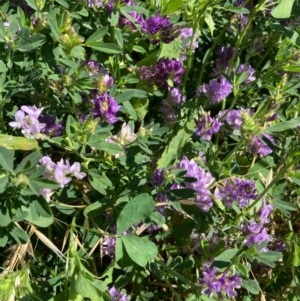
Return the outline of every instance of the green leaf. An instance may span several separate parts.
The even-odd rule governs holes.
[[[9,149],[18,150],[22,150],[26,151],[31,150],[38,149],[39,147],[37,140],[33,139],[26,138],[24,137],[12,136],[4,134],[0,134],[0,146]]]
[[[274,251],[270,251],[268,252],[263,252],[256,255],[255,257],[258,261],[267,265],[271,267],[275,267],[276,265],[276,263],[274,263],[282,258],[282,253],[280,252]]]
[[[296,211],[298,210],[296,206],[290,202],[285,201],[277,199],[275,199],[272,204],[278,209],[279,209],[281,213],[287,216],[290,214],[290,211]]]
[[[177,11],[181,10],[181,9],[183,5],[183,0],[169,0],[165,6],[164,6],[163,10],[163,14],[166,15],[173,13]]]
[[[25,219],[26,220],[40,227],[47,227],[51,225],[54,221],[50,208],[47,202],[43,199],[38,199],[40,200],[35,200],[31,202],[29,207],[28,214]]]
[[[234,248],[232,249],[230,249],[226,250],[219,255],[215,258],[216,261],[220,261],[231,262],[232,259],[237,255],[240,250],[241,249]]]
[[[5,174],[1,174],[0,177],[0,194],[4,192],[9,181],[9,176]]]
[[[54,40],[58,41],[60,36],[56,16],[57,15],[59,11],[58,9],[55,9],[50,11],[47,17],[48,23],[50,27],[51,31],[52,34],[55,39]]]
[[[89,138],[88,143],[90,146],[98,150],[107,152],[108,153],[114,155],[122,153],[123,150],[121,146],[115,143],[106,142],[105,139],[107,138],[103,138],[103,135],[94,135]]]
[[[271,10],[271,15],[275,18],[282,19],[289,18],[291,15],[293,5],[295,1],[296,0],[282,0],[277,4],[278,5]]]
[[[204,19],[206,24],[207,24],[211,34],[213,37],[213,35],[215,28],[215,23],[214,21],[211,13],[206,13],[205,17]]]
[[[246,279],[248,280],[243,279],[242,282],[242,287],[246,289],[246,290],[252,294],[257,295],[259,294],[260,290],[260,289],[259,285],[257,281],[250,279]]]
[[[247,8],[243,7],[235,6],[225,6],[224,8],[228,11],[239,14],[249,14],[250,12]]]
[[[35,10],[38,10],[38,8],[36,4],[36,0],[26,0],[26,2],[29,6]]]
[[[104,53],[113,54],[117,54],[122,53],[122,51],[120,47],[116,44],[112,43],[94,42],[90,42],[90,43],[85,46],[87,46],[91,48]]]
[[[3,227],[5,227],[9,225],[12,221],[11,215],[9,209],[3,206],[2,209],[0,206],[0,228]]]
[[[161,157],[158,161],[157,168],[167,168],[177,156],[180,152],[180,151],[184,146],[187,141],[191,136],[193,133],[193,129],[194,131],[195,124],[194,120],[191,120],[186,123],[184,127],[179,130],[176,135],[171,141],[166,148]]]
[[[300,124],[300,117],[296,118],[294,118],[288,121],[286,121],[280,122],[274,125],[267,128],[266,128],[265,132],[268,133],[280,132],[295,128]]]
[[[181,44],[178,39],[174,39],[172,42],[167,44],[165,43],[162,44],[160,53],[159,54],[158,59],[163,58],[174,58],[179,59],[182,52]]]
[[[75,287],[76,291],[85,298],[89,298],[94,301],[104,301],[102,291],[106,289],[106,285],[104,282],[97,279],[90,279],[92,278],[86,276],[83,272],[80,272],[76,280]]]
[[[33,50],[43,45],[46,41],[45,36],[41,34],[37,34],[32,36],[31,36],[26,39],[25,43],[19,43],[18,50],[22,52],[28,52]]]
[[[101,173],[97,170],[95,169],[93,169],[89,171],[89,180],[92,187],[102,194],[104,195],[108,194],[106,192],[107,189],[112,187],[113,186],[111,181],[109,179],[105,174]]]
[[[291,72],[298,73],[300,72],[300,68],[299,64],[287,64],[286,66],[282,67],[283,70],[287,72]]]
[[[125,89],[120,92],[122,93],[117,94],[115,97],[115,98],[118,102],[122,104],[124,102],[132,99],[133,98],[147,98],[147,92],[142,90],[136,89]]]
[[[101,208],[102,208],[104,204],[99,201],[97,201],[89,205],[85,208],[84,212],[83,212],[85,217],[96,217],[96,216]]]
[[[293,266],[296,267],[300,266],[300,246],[295,242],[294,241],[294,246],[293,261]]]
[[[136,119],[138,118],[134,108],[133,107],[130,101],[125,101],[122,103],[124,110],[125,108],[125,110],[134,121],[138,120]]]
[[[117,234],[121,234],[134,224],[143,220],[150,216],[154,210],[154,202],[152,196],[146,193],[143,193],[130,200],[124,207],[118,217],[117,222]]]
[[[140,99],[132,99],[131,101],[132,105],[135,110],[136,114],[138,118],[138,120],[142,121],[148,112],[149,99],[144,99],[138,98]]]
[[[148,262],[156,258],[158,251],[157,246],[151,241],[145,238],[131,235],[126,235],[121,238],[123,244],[126,250],[126,252],[132,261],[142,267],[145,267]]]
[[[28,236],[26,232],[20,228],[16,226],[14,226],[14,227],[10,232],[10,234],[14,239],[17,243],[23,244],[27,242],[28,240]]]
[[[31,153],[27,156],[19,163],[15,169],[15,173],[25,172],[25,171],[30,169],[32,168],[36,168],[37,165],[41,157],[41,153],[37,151]]]
[[[8,234],[7,229],[3,228],[0,228],[0,247],[5,247],[8,242],[8,238],[9,238]]]
[[[0,147],[0,167],[1,165],[3,169],[10,172],[13,172],[14,158],[14,151],[6,149],[7,148]]]
[[[108,31],[108,27],[106,26],[97,30],[90,35],[87,39],[85,43],[88,46],[94,43],[95,42],[101,42],[103,38],[107,33]]]
[[[61,5],[66,8],[69,8],[69,4],[64,0],[54,0]]]

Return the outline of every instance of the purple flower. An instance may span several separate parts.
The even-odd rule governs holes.
[[[154,71],[152,67],[153,66],[142,66],[137,69],[140,79],[144,81],[151,80],[155,77]]]
[[[83,68],[87,71],[89,76],[93,76],[96,75],[101,72],[103,68],[100,65],[97,61],[91,60],[86,60],[83,64]]]
[[[196,127],[195,131],[194,132],[197,137],[201,137],[203,140],[210,141],[212,137],[213,134],[215,134],[219,132],[222,125],[222,123],[216,118],[210,117],[210,112],[206,113],[206,111],[203,115],[199,115],[198,119],[195,119]]]
[[[192,40],[191,42],[191,40],[193,33],[193,29],[191,28],[183,28],[180,33],[179,38],[182,43],[184,49],[187,50],[190,48]],[[198,44],[197,39],[199,35],[195,33],[192,45],[192,52],[194,53],[196,48],[198,48]]]
[[[16,112],[15,119],[16,121],[8,123],[11,127],[21,129],[22,134],[26,137],[29,138],[35,138],[37,139],[41,138],[41,131],[46,127],[46,123],[41,123],[38,119],[41,113],[44,108],[38,108],[35,106],[22,106],[21,109]]]
[[[213,180],[213,178],[209,172],[207,172],[199,166],[197,164],[193,159],[191,160],[184,156],[179,164],[179,168],[186,171],[185,177],[195,178],[195,182],[189,182],[185,181],[184,183],[186,188],[193,189],[196,193],[196,204],[202,211],[207,212],[213,205],[211,194],[210,190],[208,188]],[[181,186],[173,185],[172,189],[177,189]]]
[[[113,257],[115,253],[115,245],[116,241],[114,237],[108,236],[104,236],[103,241],[103,253],[108,256]]]
[[[81,167],[79,162],[74,162],[71,167],[68,160],[64,161],[63,159],[56,163],[52,161],[50,157],[44,155],[39,161],[40,164],[45,167],[44,174],[43,173],[44,178],[51,180],[59,184],[61,188],[62,188],[72,181],[72,175],[78,180],[83,179],[86,175],[86,173],[80,171]],[[44,190],[41,191],[41,193],[47,200],[49,197],[49,193],[51,196],[51,191]]]
[[[199,96],[203,94],[213,103],[218,103],[220,102],[228,96],[232,91],[233,87],[227,79],[223,76],[219,77],[221,78],[210,80],[209,84],[206,84],[200,85],[197,91],[197,96]]]
[[[137,11],[132,11],[127,14],[134,20],[134,23],[126,17],[122,15],[120,15],[119,23],[130,27],[131,29],[135,29],[137,24],[141,26],[145,23],[145,21],[143,15],[136,12]],[[122,1],[126,6],[130,6],[130,5],[134,6],[138,5],[135,3],[131,3],[131,1]]]
[[[164,170],[162,169],[156,169],[153,174],[152,176],[151,183],[152,185],[156,186],[160,186],[164,181]]]
[[[94,104],[94,108],[92,111],[93,116],[95,117],[99,117],[106,121],[107,123],[112,124],[118,121],[119,120],[116,116],[116,114],[119,110],[121,106],[119,106],[114,98],[110,96],[105,92],[103,95],[99,95],[98,93],[94,93],[93,98],[92,100]]]
[[[88,7],[93,8],[101,8],[103,5],[102,0],[88,0]]]
[[[56,165],[54,171],[54,179],[60,186],[62,188],[68,184],[72,179],[71,177],[67,177],[68,173],[69,175],[69,170],[70,166],[67,160],[67,164],[64,163],[63,159],[61,159]]]
[[[229,298],[237,296],[236,289],[241,287],[241,280],[239,276],[235,274],[231,275],[227,272],[217,273],[217,269],[209,263],[206,263],[202,269],[202,273],[203,277],[198,280],[203,287],[203,291],[208,297],[212,297],[216,293],[219,299],[223,299],[224,295]]]
[[[155,65],[151,66],[142,66],[137,69],[137,71],[141,79],[147,81],[152,80],[156,85],[167,89],[172,81],[172,84],[180,84],[182,76],[185,72],[182,62],[180,60],[165,58],[161,58]]]
[[[261,223],[265,224],[269,222],[270,221],[269,218],[270,213],[273,211],[273,206],[270,204],[267,205],[266,200],[267,199],[263,199],[263,204],[261,208],[260,207],[259,215]]]
[[[246,224],[243,225],[243,229],[244,233],[245,234],[249,236],[245,239],[245,244],[247,247],[251,247],[252,245],[257,244],[258,246],[267,241],[268,243],[271,239],[271,236],[267,234],[267,232],[262,223],[258,223],[253,220],[252,220]],[[265,249],[261,251],[265,251],[267,249]]]
[[[224,205],[230,208],[235,200],[238,204],[239,208],[242,208],[248,205],[248,204],[251,199],[254,200],[258,197],[258,194],[255,186],[255,182],[251,180],[243,180],[236,178],[232,182],[226,179],[224,187],[217,187],[215,190],[215,197],[223,201]]]
[[[174,124],[176,122],[178,114],[178,110],[181,100],[185,101],[186,97],[182,97],[180,89],[175,87],[176,88],[169,89],[169,93],[167,98],[163,100],[162,105],[161,112],[163,113],[165,121],[165,124],[169,126]]]
[[[242,124],[242,118],[241,114],[239,110],[235,110],[234,109],[227,111],[223,111],[219,113],[219,115],[222,121],[222,119],[225,114],[225,120],[228,125],[235,130],[239,130],[241,128]]]
[[[39,118],[40,121],[46,125],[42,130],[43,131],[40,131],[48,136],[60,136],[62,133],[63,126],[61,122],[57,123],[56,121],[56,117],[53,115],[41,115]]]
[[[109,289],[108,293],[109,292],[111,299],[111,301],[129,301],[129,300],[126,294],[121,293],[119,289],[114,286],[113,286]]]
[[[249,149],[248,149],[251,154],[255,155],[257,154],[263,157],[267,156],[268,155],[272,152],[272,149],[256,135],[255,136],[254,134],[253,139],[249,146]],[[269,141],[275,145],[275,142],[273,138],[268,134],[263,134],[263,136],[269,140]]]
[[[170,23],[169,19],[158,14],[158,15],[149,18],[142,22],[142,31],[148,35],[150,36],[151,42],[153,44],[155,44],[161,41],[165,43],[169,43],[175,39],[179,34],[180,33],[177,27]]]
[[[216,61],[216,65],[214,69],[213,70],[213,74],[215,75],[219,75],[223,73],[227,72],[228,67],[228,63],[232,57],[232,56],[234,52],[235,48],[233,47],[222,46],[219,51],[219,56]]]
[[[238,67],[237,72],[238,74],[245,73],[247,74],[247,77],[244,82],[247,84],[248,84],[256,80],[256,77],[254,75],[255,71],[251,66],[250,64],[242,64]]]

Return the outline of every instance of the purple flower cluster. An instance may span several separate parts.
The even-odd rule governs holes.
[[[153,173],[151,181],[151,184],[154,186],[159,186],[163,184],[165,178],[164,177],[164,170],[162,169],[156,169]]]
[[[110,88],[113,86],[114,82],[113,78],[109,75],[107,71],[96,61],[92,60],[86,60],[83,64],[83,69],[88,72],[89,77],[94,77],[97,90],[100,94],[104,93],[105,92]]]
[[[101,8],[103,5],[102,0],[88,0],[88,7],[93,8]]]
[[[22,134],[26,137],[29,138],[34,138],[38,139],[42,137],[42,133],[41,135],[42,130],[46,127],[46,123],[41,123],[39,120],[40,115],[44,108],[38,108],[35,106],[21,106],[21,110],[18,110],[15,115],[15,121],[9,123],[10,127],[21,129]]]
[[[258,195],[257,190],[255,186],[255,182],[251,180],[244,180],[236,178],[232,181],[227,179],[223,187],[217,187],[214,194],[216,198],[222,200],[226,207],[232,207],[233,202],[237,202],[240,209],[248,205],[249,201],[257,199]]]
[[[93,116],[95,117],[99,117],[102,119],[101,120],[105,121],[110,124],[112,124],[118,121],[119,120],[116,116],[116,115],[120,108],[120,105],[118,105],[115,99],[107,94],[107,92],[106,92],[102,94],[94,93],[92,100],[94,107],[92,111]]]
[[[190,48],[191,46],[191,39],[193,34],[193,30],[194,29],[186,27],[188,28],[183,28],[180,33],[179,38],[182,43],[184,49],[186,50]],[[198,34],[194,34],[194,37],[192,45],[192,52],[194,52],[197,47],[198,49],[199,43],[198,45],[197,39],[199,36]]]
[[[41,116],[40,114],[39,120],[46,125],[42,130],[42,133],[46,134],[48,136],[59,136],[62,134],[63,126],[61,122],[56,122],[56,116],[52,115],[46,115],[42,114]]]
[[[159,14],[155,15],[157,16],[150,17],[143,21],[141,25],[142,27],[142,31],[149,36],[152,44],[155,44],[161,41],[161,42],[165,43],[169,43],[175,39],[180,33],[180,32],[177,27],[172,24],[167,17],[163,17]]]
[[[221,301],[225,295],[229,298],[237,296],[235,289],[241,288],[241,281],[240,277],[236,274],[232,275],[227,271],[221,273],[217,273],[217,268],[208,263],[206,263],[202,269],[202,273],[203,277],[199,279],[199,284],[203,287],[203,291],[207,296],[211,298],[215,293]]]
[[[181,92],[179,88],[174,87],[174,88],[169,89],[168,97],[162,101],[162,108],[161,110],[164,116],[166,125],[172,125],[176,122],[178,113],[178,109],[181,102],[181,100],[185,101],[185,97],[186,96],[182,97]]]
[[[197,137],[201,137],[203,140],[210,141],[212,137],[212,135],[217,133],[219,132],[222,125],[222,123],[216,118],[210,116],[210,112],[206,113],[206,112],[201,115],[199,115],[198,119],[195,119],[196,127],[196,128],[194,132]]]
[[[238,74],[245,73],[247,73],[247,77],[244,82],[244,83],[248,84],[256,80],[255,74],[254,76],[255,71],[251,66],[250,64],[242,64],[238,66],[237,72]]]
[[[108,256],[113,257],[115,253],[115,247],[116,239],[114,237],[110,236],[104,236],[102,245],[103,253]]]
[[[226,73],[228,69],[228,63],[232,57],[232,56],[234,52],[235,48],[233,47],[222,46],[219,51],[219,55],[216,61],[216,65],[214,69],[213,70],[213,74],[217,76],[223,73]]]
[[[239,110],[231,109],[233,110],[220,111],[218,115],[219,120],[222,122],[224,122],[234,130],[238,130],[241,128],[242,124],[242,116],[240,111]]]
[[[249,236],[245,239],[245,244],[247,247],[251,247],[252,245],[257,244],[258,246],[265,242],[269,242],[271,240],[271,236],[267,234],[267,231],[264,225],[269,222],[269,216],[273,209],[273,206],[269,204],[267,205],[266,201],[264,198],[262,206],[259,212],[258,211],[259,217],[259,222],[252,220],[245,224],[243,224],[243,233]],[[260,251],[267,251],[267,248],[264,248]]]
[[[202,211],[207,212],[213,205],[211,194],[210,189],[209,191],[209,186],[213,180],[213,178],[210,173],[201,168],[193,159],[189,160],[185,155],[179,163],[179,168],[186,171],[185,177],[195,178],[195,182],[189,182],[185,181],[185,187],[194,190],[196,193],[196,204]],[[173,189],[180,188],[180,187],[174,184]]]
[[[255,155],[259,155],[262,157],[264,157],[268,155],[272,152],[272,149],[256,135],[255,136],[254,134],[253,139],[249,146],[248,150],[251,154]],[[268,134],[263,134],[263,136],[275,145],[275,142],[273,138]]]
[[[43,175],[45,178],[55,182],[62,188],[66,185],[71,182],[73,176],[78,180],[83,179],[86,175],[86,173],[80,171],[81,167],[79,162],[74,162],[71,166],[68,160],[64,161],[63,159],[56,163],[53,162],[49,156],[43,156],[39,161],[40,164],[46,168]],[[50,201],[50,197],[53,193],[53,191],[49,189],[45,188],[46,189],[42,189],[41,193],[47,201]]]
[[[198,87],[196,96],[201,96],[199,95],[203,94],[213,103],[218,103],[222,101],[224,99],[232,92],[233,88],[233,87],[229,81],[222,75],[221,74],[220,78],[210,80],[209,84],[203,84]]]
[[[120,292],[120,290],[114,286],[113,286],[108,290],[110,291],[108,291],[111,298],[111,301],[129,301],[129,300],[126,294]]]
[[[161,87],[168,88],[170,81],[174,84],[180,84],[182,76],[185,72],[183,65],[181,61],[174,58],[170,59],[171,58],[161,58],[155,65],[149,66],[142,66],[137,69],[139,75],[141,79],[145,81],[152,80],[156,85]]]

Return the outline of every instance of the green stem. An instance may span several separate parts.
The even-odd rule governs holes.
[[[160,260],[156,260],[156,263],[162,267],[165,271],[177,278],[184,283],[188,285],[194,289],[198,291],[202,291],[201,290],[200,286],[196,285],[194,282],[190,281],[177,272],[173,269],[169,267],[164,263]]]
[[[255,7],[249,17],[247,23],[243,29],[239,37],[235,47],[234,50],[233,54],[229,62],[228,67],[228,72],[231,72],[232,69],[239,50],[246,34],[249,30],[250,26],[252,23],[256,15],[264,4],[269,0],[261,0]]]

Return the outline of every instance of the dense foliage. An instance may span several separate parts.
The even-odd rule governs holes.
[[[125,300],[203,300],[300,300],[300,277],[299,196],[300,190],[299,143],[300,3],[296,0],[237,0],[24,0],[20,1],[1,1],[0,30],[0,243],[1,252],[0,300],[80,301]]]

